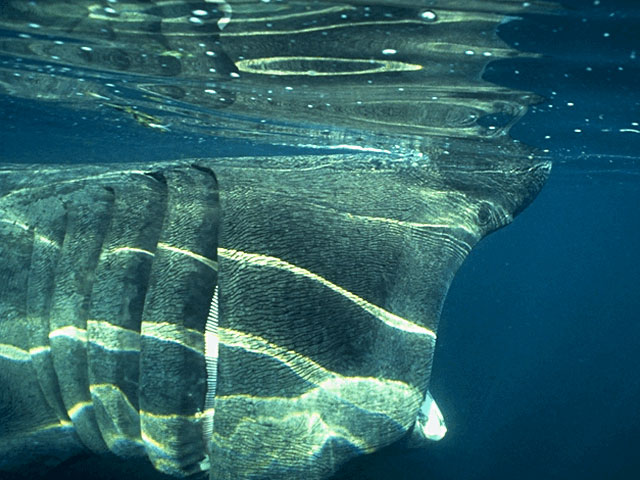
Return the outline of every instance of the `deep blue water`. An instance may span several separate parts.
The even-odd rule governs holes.
[[[522,49],[544,53],[543,59],[498,62],[488,69],[486,78],[514,88],[532,90],[549,99],[533,109],[511,130],[511,135],[548,152],[555,163],[553,174],[537,200],[510,226],[487,237],[471,253],[454,280],[442,315],[431,390],[446,418],[448,435],[426,452],[391,452],[370,459],[360,477],[370,479],[629,479],[640,478],[640,140],[640,5],[637,1],[572,1],[563,2],[569,12],[555,17],[532,16],[503,26],[501,36]],[[55,161],[74,159],[82,163],[87,146],[66,140],[78,132],[69,128],[75,116],[34,106],[14,111],[4,106],[12,131],[1,128],[3,155],[18,161],[27,139],[32,139],[28,155]],[[142,136],[126,140],[130,160],[205,155],[210,144],[184,141],[179,148],[161,143],[162,133],[138,128]],[[104,127],[103,117],[87,118],[83,128]],[[238,154],[252,145],[228,142],[225,147]],[[103,161],[115,160],[119,152],[104,153]],[[36,128],[30,119],[39,118]],[[113,130],[114,137],[125,130]]]

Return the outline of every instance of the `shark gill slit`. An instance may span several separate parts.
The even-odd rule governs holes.
[[[213,433],[214,402],[216,393],[219,339],[218,328],[218,287],[216,284],[210,306],[205,328],[205,351],[207,390],[205,401],[205,406],[203,428],[203,432],[205,445],[208,445]]]

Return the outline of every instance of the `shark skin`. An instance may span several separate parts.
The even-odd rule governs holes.
[[[509,137],[508,131],[540,97],[487,83],[481,75],[489,62],[533,56],[508,47],[496,34],[499,25],[524,13],[553,14],[556,7],[548,2],[442,0],[426,6],[405,0],[314,0],[126,1],[100,5],[92,0],[35,2],[7,0],[0,11],[0,48],[6,61],[0,69],[0,96],[84,115],[87,111],[132,134],[152,131],[183,146],[185,138],[242,141],[256,146],[252,157],[215,155],[204,158],[126,158],[124,163],[100,164],[95,147],[71,164],[0,164],[0,472],[18,476],[41,475],[86,459],[92,467],[121,462],[165,476],[237,480],[326,480],[351,460],[396,444],[422,448],[445,435],[447,426],[428,388],[440,314],[453,275],[475,244],[489,233],[510,223],[538,194],[551,170],[547,157]],[[266,154],[260,146],[289,147],[285,155]],[[103,151],[114,147],[112,138],[98,138]]]
[[[146,165],[5,167],[0,173],[1,274],[7,280],[0,291],[2,384],[8,387],[2,400],[2,468],[52,464],[87,451],[130,458],[147,457],[158,471],[179,477],[209,470],[211,478],[327,478],[353,456],[370,453],[410,435],[413,442],[429,439],[428,414],[437,415],[428,387],[440,310],[453,275],[469,251],[484,235],[508,223],[540,190],[550,170],[547,162],[495,163],[490,170],[482,159],[474,170],[467,161],[462,169],[435,157],[418,166],[379,155],[347,155],[194,160]]]

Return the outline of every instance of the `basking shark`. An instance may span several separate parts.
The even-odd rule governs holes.
[[[443,436],[447,428],[428,389],[441,307],[456,270],[478,240],[509,222],[535,198],[549,174],[550,163],[506,134],[536,97],[484,83],[479,77],[488,60],[517,55],[494,35],[503,16],[518,14],[522,2],[489,1],[472,8],[466,2],[442,1],[432,8],[416,8],[412,2],[265,2],[247,1],[89,3],[32,5],[10,0],[0,13],[2,29],[31,34],[4,38],[2,52],[33,66],[52,55],[73,68],[53,76],[30,67],[31,77],[2,70],[0,89],[12,98],[35,99],[78,109],[98,108],[131,121],[133,128],[200,132],[317,149],[296,154],[198,158],[110,164],[3,165],[0,174],[0,471],[38,473],[86,452],[148,461],[160,472],[178,477],[208,476],[212,479],[326,479],[351,459],[401,441],[416,447]],[[124,82],[119,93],[105,83],[106,73]]]

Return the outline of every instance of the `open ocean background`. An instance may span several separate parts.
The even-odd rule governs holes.
[[[458,273],[446,301],[440,327],[431,388],[448,426],[447,436],[429,450],[405,452],[392,449],[363,461],[357,478],[394,480],[549,479],[640,479],[640,60],[640,1],[576,0],[562,2],[568,12],[555,16],[530,16],[501,26],[500,37],[518,48],[544,54],[540,59],[497,61],[488,68],[484,78],[509,87],[536,92],[548,99],[535,107],[511,130],[512,136],[548,152],[554,163],[551,178],[536,201],[508,227],[487,237],[475,248]],[[148,160],[205,156],[215,147],[217,155],[258,154],[252,144],[228,141],[222,146],[195,139],[178,141],[152,129],[135,129],[135,136],[84,112],[49,110],[34,102],[10,102],[0,101],[0,159],[11,162]],[[59,471],[56,478],[79,478],[78,470]],[[108,472],[92,472],[86,478],[107,478]],[[287,153],[281,146],[258,153]],[[95,149],[107,139],[110,149]]]

